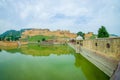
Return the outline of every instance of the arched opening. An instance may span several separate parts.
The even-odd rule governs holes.
[[[95,42],[95,46],[98,46],[97,42],[96,44]]]
[[[108,42],[106,45],[107,48],[110,48],[110,44]]]

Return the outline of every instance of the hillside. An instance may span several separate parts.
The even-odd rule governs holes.
[[[0,35],[0,40],[15,41],[20,39],[19,38],[21,37],[21,31],[11,30],[9,30]]]
[[[26,39],[24,40],[33,41],[40,40],[44,38],[47,39],[51,39],[55,37],[60,38],[75,38],[77,35],[73,33],[72,33],[69,31],[65,30],[61,30],[51,31],[48,29],[35,29],[29,28],[27,29],[22,29],[18,31],[14,30],[9,30],[0,35],[0,40],[15,41],[21,39],[22,40]]]
[[[37,35],[35,36],[30,37],[29,36],[28,41],[34,41],[32,42],[41,41],[44,39],[45,40],[51,39],[53,38],[49,36]]]

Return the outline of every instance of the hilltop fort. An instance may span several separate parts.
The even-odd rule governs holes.
[[[75,33],[72,33],[68,30],[61,30],[51,31],[48,29],[29,29],[31,30],[26,30],[23,32],[22,33],[21,39],[22,38],[26,38],[28,36],[34,36],[38,35],[49,36],[61,37],[74,38],[77,36]]]

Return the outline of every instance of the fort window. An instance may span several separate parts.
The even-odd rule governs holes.
[[[79,42],[76,43],[79,44]]]
[[[108,42],[106,45],[107,48],[110,48],[110,44]]]
[[[96,44],[95,42],[95,46],[98,46],[97,42]]]

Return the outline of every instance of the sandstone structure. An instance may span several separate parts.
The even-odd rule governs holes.
[[[51,31],[48,29],[32,29],[30,30],[25,30],[22,34],[21,38],[26,38],[28,36],[33,36],[40,35],[49,36],[62,37],[71,38],[75,38],[77,35],[75,33],[71,33],[71,32],[66,30],[62,31],[62,30]]]
[[[89,38],[93,36],[93,32],[89,32],[84,35],[85,39],[91,39]]]

